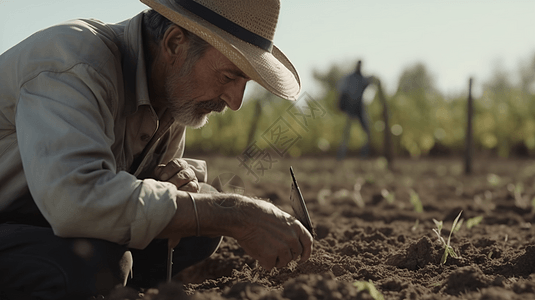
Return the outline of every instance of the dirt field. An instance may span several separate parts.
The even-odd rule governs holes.
[[[268,272],[256,266],[255,262],[242,251],[234,240],[226,238],[217,253],[207,260],[181,274],[186,295],[176,289],[178,285],[162,287],[158,297],[146,295],[145,299],[380,299],[472,299],[535,299],[535,215],[532,200],[535,196],[535,162],[527,160],[494,160],[476,161],[473,176],[464,176],[462,160],[397,160],[390,171],[381,159],[360,160],[348,159],[340,163],[331,158],[284,159],[273,165],[257,183],[253,183],[255,178],[247,174],[235,158],[204,158],[209,162],[211,180],[218,174],[233,171],[245,181],[245,194],[270,199],[285,211],[290,212],[289,197],[291,179],[288,168],[292,165],[310,213],[317,234],[311,259],[304,263]],[[453,222],[462,210],[462,222],[453,233],[450,244],[458,258],[449,256],[443,265],[441,261],[445,247],[432,228],[438,228],[433,220],[444,221],[440,234],[447,242]]]

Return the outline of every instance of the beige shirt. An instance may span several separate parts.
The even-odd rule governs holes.
[[[131,19],[118,24],[105,24],[96,20],[75,20],[40,31],[7,51],[0,56],[0,211],[4,210],[15,201],[30,193],[40,211],[51,225],[56,235],[63,237],[87,237],[103,239],[142,250],[168,223],[177,209],[177,197],[183,197],[184,193],[178,191],[173,184],[157,181],[149,178],[157,164],[169,162],[173,158],[182,156],[184,149],[185,128],[176,124],[169,113],[158,118],[150,104],[141,35],[142,13]],[[204,161],[190,160],[200,181],[206,181],[206,165]]]

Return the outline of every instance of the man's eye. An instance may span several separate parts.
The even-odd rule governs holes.
[[[231,77],[226,75],[223,75],[222,80],[223,83],[228,83],[234,80],[235,79]]]

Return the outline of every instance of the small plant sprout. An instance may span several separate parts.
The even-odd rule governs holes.
[[[369,174],[365,176],[365,183],[371,184],[375,183],[375,177],[373,175]]]
[[[477,217],[470,218],[467,220],[466,225],[467,229],[471,229],[471,228],[476,226],[481,223],[482,219],[483,221],[483,216],[475,216]]]
[[[461,229],[464,219],[461,218],[458,222],[455,227],[452,227],[453,232],[455,233],[459,231]]]
[[[443,221],[439,221],[433,218],[433,221],[436,227],[433,230],[437,235],[439,239],[443,241],[443,238],[441,236],[441,232],[443,225]]]
[[[330,189],[324,188],[319,191],[317,196],[318,200],[318,202],[320,205],[324,205],[328,204],[329,200],[329,198],[332,194],[332,192]]]
[[[416,219],[415,224],[411,227],[411,231],[414,231],[412,232],[416,231],[417,227],[418,229],[419,223],[419,219]]]
[[[388,160],[384,157],[379,157],[376,161],[376,165],[377,169],[382,171],[387,169],[388,167]]]
[[[371,280],[369,282],[365,281],[357,281],[352,284],[357,288],[357,291],[367,291],[374,300],[384,300],[384,298],[382,294],[378,291],[374,285]]]
[[[432,229],[438,237],[439,241],[444,245],[445,250],[440,262],[441,264],[445,264],[448,256],[453,256],[451,257],[457,258],[459,257],[454,251],[452,246],[450,246],[450,241],[454,230],[457,226],[457,224],[462,213],[462,210],[455,219],[452,225],[452,229],[450,231],[449,238],[448,236],[447,243],[441,235],[441,231],[443,226],[443,221],[438,221],[435,219],[432,220],[437,228]]]
[[[362,186],[363,183],[361,178],[359,178],[354,185],[354,189],[352,194],[351,196],[353,200],[358,207],[363,208],[365,207],[365,203],[361,194],[361,190]]]
[[[424,212],[423,211],[423,206],[419,196],[413,189],[411,189],[409,190],[410,198],[410,202],[413,206],[415,212],[420,213]]]
[[[529,205],[528,199],[522,196],[523,191],[524,193],[524,188],[523,183],[520,182],[515,185],[514,184],[511,192],[512,192],[514,196],[516,206],[523,209],[527,209]]]
[[[491,173],[487,175],[487,180],[489,184],[493,186],[497,186],[500,185],[501,181],[501,180],[500,176]]]
[[[382,189],[381,192],[381,194],[385,200],[386,200],[388,204],[393,204],[395,200],[395,196],[394,193],[389,192],[387,189]]]

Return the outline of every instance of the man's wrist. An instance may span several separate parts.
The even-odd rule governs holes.
[[[234,237],[246,223],[246,216],[244,212],[244,208],[249,205],[250,199],[241,195],[233,194],[193,194],[196,200],[199,217],[201,235],[210,237],[221,236],[227,236]]]

